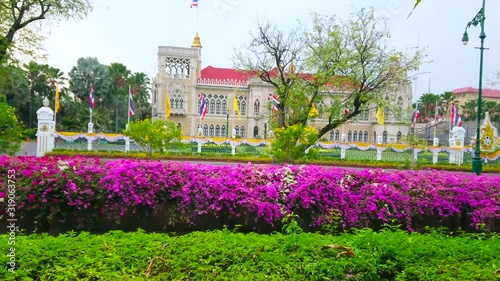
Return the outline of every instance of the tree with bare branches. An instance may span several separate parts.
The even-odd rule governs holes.
[[[262,81],[272,86],[281,103],[277,107],[275,127],[281,129],[297,125],[305,128],[315,120],[315,115],[310,113],[313,107],[326,122],[316,122],[317,139],[336,128],[364,112],[379,106],[391,107],[384,98],[386,93],[396,91],[409,84],[408,73],[418,68],[424,58],[422,49],[415,49],[410,55],[388,47],[387,42],[390,36],[385,19],[375,18],[373,9],[360,9],[347,21],[341,21],[333,17],[315,15],[312,30],[297,28],[287,31],[281,30],[269,23],[259,24],[256,33],[251,34],[252,39],[244,51],[237,52],[234,61],[236,68],[255,73]]]

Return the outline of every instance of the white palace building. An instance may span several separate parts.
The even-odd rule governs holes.
[[[153,79],[152,110],[153,119],[165,118],[167,93],[170,100],[171,113],[168,119],[178,123],[181,128],[184,136],[197,136],[199,126],[204,137],[225,138],[229,123],[229,137],[235,130],[237,137],[263,139],[268,138],[270,129],[269,120],[269,102],[274,89],[257,77],[253,77],[236,69],[206,66],[202,69],[201,52],[202,47],[200,37],[196,34],[191,48],[181,47],[159,46],[158,53],[158,75]],[[411,83],[409,82],[397,92],[386,93],[386,100],[401,109],[405,109],[402,114],[395,116],[386,110],[385,117],[385,125],[378,125],[375,109],[360,116],[346,124],[321,137],[331,141],[340,141],[344,133],[347,141],[375,143],[377,136],[383,136],[383,143],[397,143],[402,137],[407,135],[411,128],[411,106],[412,98]],[[207,106],[207,113],[204,120],[200,121],[199,106],[199,97],[201,93],[205,95]],[[236,94],[241,115],[241,121],[236,117],[233,108],[233,99]],[[319,125],[325,121],[319,116],[315,122]],[[230,112],[228,123],[227,119],[227,108]]]

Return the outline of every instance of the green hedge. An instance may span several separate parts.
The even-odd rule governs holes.
[[[471,172],[472,168],[471,164],[466,164],[459,166],[455,164],[438,164],[426,163],[426,161],[418,161],[414,167],[410,160],[403,162],[368,160],[325,159],[305,159],[299,162],[301,164],[310,164],[345,167],[366,167],[396,169],[433,169],[455,171]],[[173,160],[209,161],[232,162],[273,163],[273,159],[266,155],[256,155],[250,152],[237,152],[236,155],[226,154],[219,152],[202,152],[203,153],[191,152],[182,152],[161,154],[157,153],[153,153],[152,159]],[[109,158],[113,159],[118,158],[148,159],[146,153],[140,152],[101,151],[94,151],[59,149],[54,149],[54,151],[45,154],[49,156],[71,156],[78,155],[92,157]],[[482,169],[483,173],[500,173],[500,167],[496,165],[483,164]]]
[[[142,231],[127,233],[116,231],[96,236],[85,232],[79,234],[71,233],[54,237],[42,235],[16,236],[15,250],[17,266],[15,273],[8,272],[8,258],[6,254],[1,254],[0,280],[177,280],[321,280],[489,280],[500,280],[500,242],[498,236],[486,237],[480,234],[451,237],[437,231],[421,234],[389,229],[378,233],[368,230],[358,230],[337,236],[295,232],[287,235],[280,234],[266,235],[235,233],[227,230],[210,232],[195,232],[181,236],[152,233],[147,234]],[[11,245],[0,243],[0,251],[7,254]],[[7,241],[8,237],[3,235],[2,240]]]

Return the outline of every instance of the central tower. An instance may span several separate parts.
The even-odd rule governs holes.
[[[165,119],[166,111],[166,102],[167,96],[170,101],[170,105],[171,111],[169,119],[179,124],[180,128],[192,128],[188,116],[196,115],[198,102],[195,86],[201,73],[201,41],[197,32],[190,48],[167,46],[159,46],[158,51],[158,73],[153,80],[152,113],[153,119]],[[194,132],[184,132],[184,134],[190,134],[194,135]]]

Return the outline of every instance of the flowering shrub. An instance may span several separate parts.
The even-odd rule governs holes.
[[[243,165],[231,166],[213,166],[171,162],[130,160],[110,161],[102,164],[100,160],[78,157],[24,157],[12,158],[3,155],[0,159],[0,203],[7,192],[6,183],[8,170],[15,170],[18,214],[25,215],[31,211],[37,215],[37,219],[48,219],[55,214],[63,217],[69,212],[83,223],[103,217],[112,220],[120,220],[127,212],[164,210],[163,206],[170,206],[169,222],[184,220],[193,220],[205,214],[211,214],[264,222],[273,225],[288,214],[296,214],[314,225],[330,223],[329,213],[338,215],[340,225],[344,228],[369,226],[373,221],[402,223],[411,230],[413,221],[420,216],[459,217],[467,215],[474,226],[484,222],[487,226],[493,219],[500,219],[500,183],[495,177],[448,173],[434,170],[385,172],[379,169],[368,169],[361,171],[352,171],[308,165],[304,166]]]

